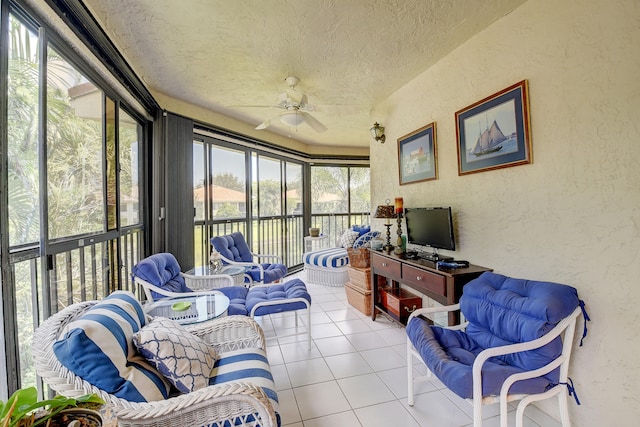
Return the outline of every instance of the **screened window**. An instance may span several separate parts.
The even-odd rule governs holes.
[[[39,78],[38,43],[36,34],[11,15],[10,20],[9,42],[8,97],[8,154],[9,242],[10,246],[17,246],[39,241],[40,234],[39,165],[38,138]]]
[[[140,149],[141,145],[139,141],[143,131],[142,126],[125,111],[120,109],[118,119],[120,182],[120,219],[122,227],[134,225],[141,223],[140,210],[140,189],[139,185],[140,163]]]
[[[103,92],[86,78],[70,63],[58,54],[53,48],[49,48],[47,54],[47,177],[49,238],[54,239],[103,231],[105,227],[105,198],[104,193],[102,116],[103,112]]]

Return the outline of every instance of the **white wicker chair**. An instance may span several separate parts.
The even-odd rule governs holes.
[[[119,427],[138,426],[198,426],[214,424],[223,425],[227,422],[234,426],[237,420],[245,421],[253,417],[258,419],[255,425],[266,427],[277,426],[277,418],[271,403],[262,389],[250,383],[236,382],[208,387],[161,401],[146,403],[130,402],[107,393],[86,382],[61,365],[53,351],[53,345],[59,338],[67,325],[99,301],[91,301],[74,304],[47,319],[35,332],[33,343],[33,353],[37,373],[52,389],[63,395],[71,397],[92,393],[98,394],[107,403],[107,412],[115,413]],[[229,316],[214,321],[206,322],[202,325],[194,325],[189,328],[190,332],[212,343],[219,353],[245,348],[258,348],[265,349],[265,339],[263,331],[253,319],[245,316]]]

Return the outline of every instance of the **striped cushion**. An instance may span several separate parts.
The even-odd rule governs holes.
[[[217,385],[229,382],[243,382],[252,384],[261,388],[265,393],[271,402],[276,413],[279,425],[281,424],[280,417],[278,413],[278,400],[274,380],[270,368],[266,353],[264,350],[256,348],[246,348],[244,349],[220,353],[210,377],[209,385]]]
[[[116,291],[87,311],[78,319],[69,324],[63,337],[53,345],[53,350],[61,364],[81,378],[108,393],[132,402],[156,401],[165,399],[169,396],[170,385],[159,372],[140,355],[133,344],[133,334],[139,331],[146,323],[146,317],[139,302],[131,292]]]
[[[330,267],[337,268],[345,266],[349,263],[347,251],[345,248],[333,248],[329,249],[325,249],[317,251],[305,253],[304,256],[304,263],[310,265],[322,267]]]

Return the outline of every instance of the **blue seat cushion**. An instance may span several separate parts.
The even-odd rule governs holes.
[[[349,264],[348,254],[346,248],[329,248],[331,249],[326,249],[305,253],[303,258],[305,264],[313,266],[324,267],[338,268],[346,266]]]
[[[278,399],[274,380],[270,368],[266,353],[262,349],[252,348],[244,349],[221,353],[213,368],[209,381],[209,385],[217,385],[232,382],[244,382],[256,385],[263,390],[271,402],[276,413],[277,422],[279,427],[281,424],[281,418],[279,414]],[[254,420],[244,420],[250,423]]]
[[[155,286],[167,291],[177,293],[192,292],[192,290],[186,286],[184,279],[181,274],[180,266],[175,257],[170,253],[157,253],[142,260],[132,268],[132,276],[138,277]],[[152,295],[154,299],[159,299],[167,297],[152,291]]]
[[[147,362],[144,357],[137,352],[133,340],[133,335],[146,325],[146,317],[140,304],[131,292],[116,291],[89,309],[80,317],[69,324],[63,337],[53,345],[54,353],[61,364],[79,377],[108,393],[131,402],[146,402],[163,400],[169,397],[170,384],[157,369]]]
[[[271,283],[276,281],[284,277],[287,273],[287,268],[284,264],[274,263],[264,263],[260,265],[262,265],[264,272],[264,283]],[[260,275],[260,271],[256,266],[246,272],[252,279],[255,283],[261,281]]]
[[[281,284],[276,284],[265,286],[254,287],[249,290],[246,300],[246,311],[250,314],[256,305],[265,302],[273,303],[274,302],[281,302],[277,304],[258,307],[254,313],[255,316],[260,316],[275,313],[304,309],[308,306],[302,301],[291,302],[290,299],[299,298],[305,299],[311,305],[311,297],[308,292],[305,284],[299,279],[295,279]]]
[[[575,288],[560,284],[509,278],[495,273],[484,273],[480,277],[465,285],[460,303],[462,312],[469,323],[465,332],[450,330],[430,325],[420,317],[412,318],[406,329],[408,337],[430,370],[449,388],[460,397],[472,398],[472,367],[476,357],[483,349],[533,340],[544,335],[578,306],[579,300]],[[483,396],[498,395],[505,379],[512,374],[539,368],[554,360],[561,354],[562,343],[559,337],[539,349],[490,358],[482,368],[483,386]],[[542,377],[516,382],[511,389],[511,393],[540,393],[558,382],[559,374],[557,369]]]
[[[229,287],[222,287],[215,290],[221,292],[230,299],[230,304],[227,312],[229,316],[230,315],[242,315],[246,316],[249,314],[246,308],[246,302],[247,294],[249,290],[243,286],[233,286]]]
[[[228,315],[243,315],[248,316],[256,305],[262,302],[268,302],[281,301],[281,303],[257,308],[254,314],[257,316],[288,311],[292,311],[306,308],[304,302],[299,301],[293,302],[289,299],[296,298],[304,298],[311,304],[311,298],[304,283],[299,279],[294,279],[284,283],[265,286],[258,286],[248,289],[241,286],[226,287],[215,289],[226,295],[230,300],[230,305],[228,311]]]

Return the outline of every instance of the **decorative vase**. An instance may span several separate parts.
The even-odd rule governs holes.
[[[318,228],[309,228],[309,235],[312,237],[319,237],[320,231],[320,229]]]
[[[222,269],[222,263],[220,259],[216,259],[212,261],[212,266],[213,270],[217,273],[221,271]]]

